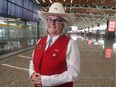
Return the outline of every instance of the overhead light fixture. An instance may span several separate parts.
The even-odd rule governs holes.
[[[46,10],[48,9],[44,8],[45,11],[48,11]]]
[[[65,3],[65,0],[64,1]]]
[[[73,3],[73,0],[71,0],[71,3]]]
[[[35,1],[40,4],[41,3],[37,0]]]
[[[51,4],[52,2],[53,1],[49,0],[50,2]]]
[[[44,2],[45,4],[45,0],[41,0]]]

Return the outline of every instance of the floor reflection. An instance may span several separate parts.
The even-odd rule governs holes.
[[[36,39],[35,38],[29,39],[24,38],[22,39],[17,40],[13,40],[9,41],[11,40],[7,41],[0,41],[0,55],[1,55],[12,52],[22,49],[32,46],[34,46],[36,43]]]
[[[116,54],[115,56],[116,52],[115,49],[116,51],[116,39],[112,40],[114,39],[108,39],[102,36],[98,37],[92,36],[84,36],[86,35],[81,36],[76,34],[71,34],[70,37],[74,40],[80,39],[81,40],[85,42],[87,42],[88,45],[92,45],[101,46],[101,47],[103,50],[103,58],[110,59],[111,58],[115,58]]]

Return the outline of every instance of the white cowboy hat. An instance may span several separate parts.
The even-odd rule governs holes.
[[[56,3],[53,3],[49,9],[49,11],[47,12],[42,11],[38,11],[38,14],[40,18],[43,22],[46,22],[46,17],[49,15],[55,15],[60,17],[64,19],[65,20],[68,27],[73,25],[75,21],[74,15],[71,13],[65,13],[64,9],[62,4],[58,2],[54,2]]]

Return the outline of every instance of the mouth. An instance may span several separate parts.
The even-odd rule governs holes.
[[[50,26],[49,29],[54,29],[55,31],[56,27],[54,26]]]
[[[49,26],[52,27],[56,27],[53,25]]]

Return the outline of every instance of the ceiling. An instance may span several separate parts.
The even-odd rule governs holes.
[[[83,29],[84,28],[98,26],[102,24],[107,23],[107,20],[112,19],[112,20],[116,20],[116,0],[35,0],[37,3],[41,5],[42,9],[43,10],[48,11],[50,5],[54,2],[59,2],[63,4],[64,6],[65,11],[68,13],[73,13],[75,17],[76,21],[77,22],[73,25],[78,26],[79,29]]]

